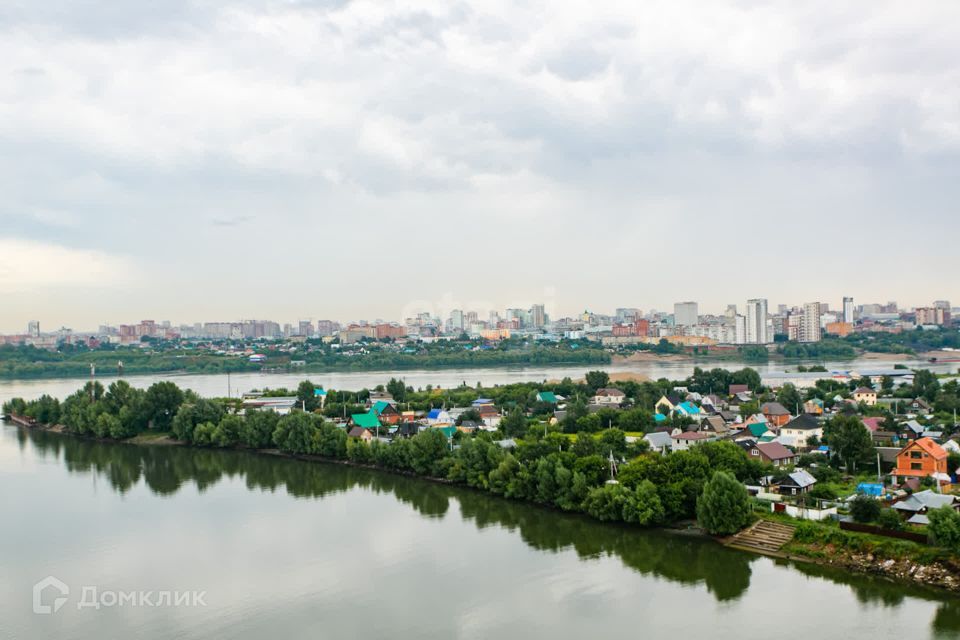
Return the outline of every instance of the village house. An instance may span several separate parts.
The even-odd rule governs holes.
[[[941,481],[950,482],[947,472],[947,452],[938,444],[929,438],[918,438],[905,446],[897,456],[896,467],[892,474],[900,478],[918,477],[916,478],[933,477]]]
[[[429,426],[447,426],[452,425],[454,421],[449,412],[441,408],[439,409],[431,409],[426,416],[426,421]]]
[[[782,444],[778,442],[774,442],[758,443],[751,440],[747,440],[739,443],[744,449],[749,457],[768,463],[777,468],[793,466],[799,461],[799,455],[793,452]],[[744,446],[749,443],[754,446]]]
[[[926,490],[911,494],[906,498],[894,504],[893,508],[906,518],[908,523],[924,525],[929,524],[928,514],[929,510],[949,506],[954,509],[960,508],[960,504],[955,496]]]
[[[373,433],[368,429],[359,426],[355,426],[348,432],[348,436],[352,438],[358,438],[366,442],[371,442],[374,438]]]
[[[808,446],[808,441],[812,438],[816,438],[818,442],[823,439],[823,428],[819,421],[812,414],[802,414],[782,426],[779,433],[781,438],[789,439],[794,446],[802,448]]]
[[[661,454],[665,454],[672,449],[672,439],[670,433],[659,431],[655,431],[644,436],[643,440],[649,444],[650,450]]]
[[[761,412],[769,423],[775,427],[779,427],[784,425],[791,420],[791,413],[779,402],[768,402],[761,405]]]
[[[874,389],[865,387],[859,387],[853,391],[853,398],[855,402],[864,404],[868,406],[873,406],[877,404],[877,393]]]
[[[654,407],[656,413],[659,413],[664,415],[668,415],[672,414],[674,410],[682,401],[680,397],[672,394],[670,395],[663,395],[657,402]]]
[[[350,420],[350,425],[353,427],[359,427],[370,430],[375,430],[382,426],[376,414],[371,410],[370,412],[358,414],[352,414]]]
[[[691,447],[704,442],[710,441],[715,439],[712,434],[701,432],[683,432],[671,435],[671,447],[672,451],[682,451],[690,449]]]
[[[817,398],[814,398],[804,403],[803,408],[804,413],[819,416],[823,415],[824,412],[823,401]]]
[[[376,414],[381,424],[394,425],[398,424],[401,418],[400,413],[394,405],[385,400],[379,400],[372,405],[371,411]]]
[[[552,392],[548,391],[541,391],[537,393],[536,398],[537,402],[556,405],[563,397],[558,396]]]
[[[933,412],[933,407],[924,399],[918,397],[910,402],[907,406],[908,410],[914,413],[927,415]]]
[[[817,481],[807,470],[799,470],[789,474],[786,480],[782,481],[779,485],[779,493],[782,495],[789,495],[793,496],[807,494]]]
[[[624,392],[619,389],[613,388],[600,388],[592,398],[591,403],[595,405],[618,406],[622,404],[626,397]]]

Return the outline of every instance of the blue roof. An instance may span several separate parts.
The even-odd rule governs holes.
[[[433,409],[431,410],[430,410],[427,416],[430,419],[438,419],[442,410],[440,409]]]
[[[696,415],[700,413],[700,408],[691,402],[683,402],[677,406],[677,409],[682,411],[684,413],[691,415]]]
[[[479,398],[475,400],[474,399],[473,404],[492,404],[493,400],[492,399],[484,398]]]
[[[667,417],[664,415],[660,413],[655,413],[654,416],[655,422],[662,422],[666,421]]]
[[[318,389],[314,389],[314,396],[316,397],[321,396],[325,396],[328,394],[327,393],[324,389],[320,388],[316,388]]]

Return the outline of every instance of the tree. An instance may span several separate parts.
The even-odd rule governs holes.
[[[297,401],[298,406],[308,412],[314,412],[319,406],[319,400],[315,394],[316,386],[309,380],[305,380],[300,382],[297,388]]]
[[[184,399],[184,394],[174,382],[165,381],[153,384],[148,388],[144,400],[144,409],[147,422],[155,431],[169,431],[173,421]]]
[[[525,416],[520,408],[515,408],[508,413],[503,419],[500,424],[500,428],[506,437],[513,438],[524,436],[527,430],[527,421]]]
[[[828,421],[824,427],[824,440],[835,452],[848,471],[855,471],[858,463],[868,462],[874,451],[873,443],[870,433],[863,424],[859,417],[855,416],[838,415]]]
[[[627,522],[631,522],[646,526],[658,524],[664,520],[664,509],[657,492],[656,486],[649,480],[643,480],[636,488],[624,506],[623,519]]]
[[[239,438],[241,443],[252,448],[267,448],[273,444],[272,437],[281,416],[272,410],[251,410],[246,413],[240,429]]]
[[[314,433],[317,427],[318,418],[312,414],[300,412],[293,412],[279,419],[273,435],[274,443],[280,450],[293,453],[311,453],[314,440]]]
[[[594,391],[600,388],[606,387],[609,383],[609,376],[606,372],[600,371],[590,371],[585,374],[585,380],[588,387]]]
[[[878,501],[866,495],[861,494],[856,496],[850,504],[851,515],[856,522],[865,523],[875,522],[881,513],[881,507]]]
[[[405,400],[407,391],[404,381],[400,379],[391,378],[386,386],[386,390],[393,398],[397,402],[402,402]]]
[[[802,398],[799,392],[793,384],[787,383],[781,387],[777,394],[777,401],[790,411],[796,411],[797,409],[803,402]]]
[[[927,514],[930,522],[927,528],[930,540],[933,544],[950,550],[954,552],[960,552],[960,514],[951,507],[946,505],[937,509],[929,510]]]
[[[751,509],[747,490],[731,473],[716,470],[711,478],[704,486],[703,491],[696,503],[696,513],[699,524],[708,532],[715,535],[730,535],[745,527],[751,520]]]

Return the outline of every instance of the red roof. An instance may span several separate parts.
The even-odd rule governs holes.
[[[942,447],[929,437],[924,437],[918,439],[912,443],[909,444],[899,453],[902,454],[908,450],[913,446],[919,447],[936,460],[945,459],[948,454]]]
[[[884,419],[880,417],[869,417],[867,418],[863,418],[862,421],[865,427],[871,432],[875,432],[879,429],[881,421]]]

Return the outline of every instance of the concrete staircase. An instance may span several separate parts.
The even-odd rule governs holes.
[[[794,526],[764,520],[760,520],[750,527],[729,538],[726,542],[727,546],[767,555],[780,555],[780,549],[793,538]]]

